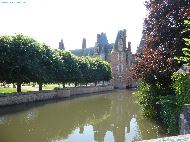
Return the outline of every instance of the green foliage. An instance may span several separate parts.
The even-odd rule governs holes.
[[[87,85],[89,82],[90,84],[90,74],[91,76],[90,67],[90,61],[89,57],[77,57],[77,60],[78,66],[82,74],[82,78],[79,83],[83,83],[81,84],[85,83]]]
[[[0,36],[0,82],[8,81],[9,79],[9,74],[8,74],[10,70],[10,66],[9,65],[11,61],[10,59],[12,52],[10,44],[11,45],[12,38],[9,36]]]
[[[143,110],[143,115],[150,118],[157,118],[159,115],[160,104],[159,103],[159,98],[164,92],[160,86],[158,85],[151,85],[146,83],[146,82],[142,80],[139,85],[139,88],[136,94],[137,94],[138,98],[138,102],[142,108]]]
[[[172,77],[172,87],[174,91],[175,95],[171,96],[172,95],[163,97],[160,98],[162,110],[161,108],[161,116],[163,120],[163,121],[167,126],[170,133],[178,133],[179,131],[179,116],[183,109],[184,104],[186,104],[190,103],[190,87],[189,89],[190,84],[190,80],[186,74],[182,73],[174,73]]]
[[[52,51],[50,47],[43,43],[44,44],[39,44],[38,47],[39,52],[37,57],[38,59],[38,67],[36,68],[36,72],[37,72],[34,77],[34,81],[32,82],[45,83],[52,83],[54,81],[55,75],[55,62],[56,62],[53,57]]]
[[[81,71],[83,79],[79,82],[81,83],[85,83],[87,85],[89,83],[95,83],[96,85],[96,82],[101,81],[108,81],[110,80],[112,76],[111,75],[111,68],[109,63],[105,61],[101,60],[97,58],[82,57],[78,57],[77,59],[79,67],[79,68]]]
[[[179,107],[176,103],[176,101],[177,101],[175,96],[167,95],[168,96],[164,96],[160,97],[160,105],[161,103],[160,108],[161,106],[160,111],[160,117],[162,121],[165,125],[168,130],[168,132],[174,134],[178,134],[179,130],[179,116],[181,111],[180,111]]]
[[[182,73],[174,73],[174,75],[172,77],[173,83],[173,87],[175,91],[177,102],[176,102],[178,106],[184,107],[183,106],[184,104],[189,103],[190,103],[190,80],[186,74]]]
[[[78,66],[76,57],[69,52],[67,51],[59,50],[55,50],[54,53],[54,57],[57,58],[58,61],[56,75],[56,80],[57,82],[61,82],[63,83],[63,87],[65,87],[65,83],[73,83],[73,82],[77,83],[82,77],[81,71],[80,71]]]
[[[138,97],[138,103],[142,106],[143,110],[145,116],[153,118],[157,118],[161,120],[165,125],[167,128],[169,133],[176,134],[179,132],[179,116],[183,109],[183,105],[186,104],[190,103],[190,87],[189,89],[190,84],[190,80],[186,74],[180,73],[174,73],[172,77],[172,85],[168,88],[164,88],[164,87],[157,84],[157,85],[148,84],[144,81],[141,81],[139,89],[137,93]]]
[[[80,83],[95,83],[95,84],[99,81],[107,81],[111,79],[111,70],[110,65],[106,62],[95,58],[81,57],[77,57],[67,51],[59,50],[51,50],[50,47],[45,44],[41,44],[32,38],[21,34],[13,36],[0,36],[0,82],[15,83],[17,84],[17,91],[20,92],[22,83],[37,82],[39,85],[39,90],[42,90],[42,83],[62,83],[64,88],[65,83],[74,83],[76,87]]]
[[[190,64],[190,35],[187,36],[189,37],[184,38],[185,43],[187,46],[187,47],[182,49],[183,54],[179,57],[176,58],[178,61],[183,63]],[[189,27],[183,32],[189,32],[190,30],[190,21],[186,20],[185,19],[185,24]]]

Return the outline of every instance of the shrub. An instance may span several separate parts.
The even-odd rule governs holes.
[[[175,134],[179,132],[179,118],[180,110],[177,105],[176,103],[177,101],[175,96],[167,95],[168,96],[164,96],[160,97],[160,102],[161,106],[160,111],[160,116],[161,120],[164,124],[166,127],[168,131],[168,133],[170,133]]]
[[[167,128],[169,133],[175,134],[179,132],[179,118],[180,114],[183,110],[184,103],[185,104],[190,103],[190,87],[189,89],[190,84],[190,80],[186,74],[182,73],[174,73],[172,77],[172,83],[169,87],[165,88],[165,87],[158,84],[154,85],[146,83],[145,81],[141,81],[138,92],[136,93],[138,97],[138,102],[142,107],[144,116],[151,118],[153,118],[160,119],[164,124]]]
[[[144,81],[142,80],[140,83],[139,89],[136,94],[137,94],[138,98],[138,102],[140,106],[141,106],[143,111],[143,115],[150,118],[157,118],[159,111],[158,112],[159,100],[159,95],[161,94],[160,92],[161,90],[158,85],[152,85],[148,84]]]

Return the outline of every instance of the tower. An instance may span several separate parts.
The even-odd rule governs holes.
[[[112,82],[112,85],[116,88],[126,88],[126,51],[125,53],[126,45],[126,30],[120,30],[117,35],[116,40],[114,46],[112,50],[111,57],[111,62],[112,74],[113,78],[111,82]]]
[[[61,50],[65,50],[64,43],[63,44],[63,40],[62,38],[60,43],[59,41],[59,49]]]

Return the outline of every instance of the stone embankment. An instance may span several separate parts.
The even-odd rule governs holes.
[[[185,135],[173,136],[169,137],[154,139],[148,140],[138,141],[141,142],[190,142],[190,134],[187,134]]]
[[[37,92],[24,92],[20,93],[4,94],[0,94],[0,106],[14,105],[17,104],[33,102],[46,100],[53,99],[67,98],[76,95],[92,93],[102,92],[106,91],[110,91],[114,89],[113,86],[106,86],[102,87],[98,86],[96,87],[81,87],[65,89],[51,90]]]

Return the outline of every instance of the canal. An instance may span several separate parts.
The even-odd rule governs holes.
[[[139,106],[135,103],[136,97],[131,94],[135,91],[123,90],[118,90],[106,93],[102,93],[74,98],[60,101],[53,101],[24,104],[16,106],[0,108],[0,142],[95,142],[130,142],[138,140],[142,140],[155,138],[162,137],[166,136],[166,131],[160,126],[156,123],[150,120],[143,118],[140,114],[140,110]]]

